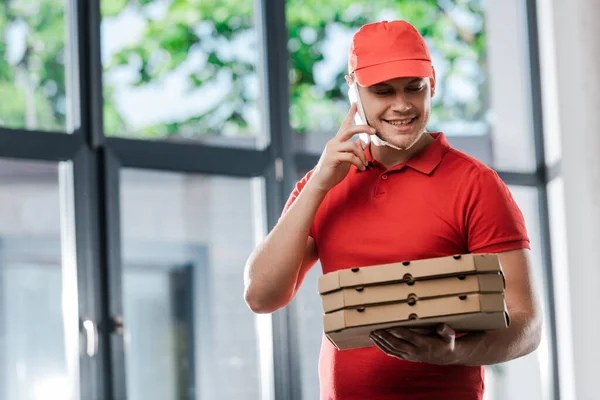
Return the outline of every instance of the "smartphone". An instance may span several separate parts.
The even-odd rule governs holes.
[[[357,103],[357,112],[355,116],[355,120],[354,121],[356,125],[368,125],[360,97],[356,81],[349,87],[348,96],[351,103]]]
[[[349,101],[357,104],[357,111],[354,119],[355,125],[368,125],[364,109],[361,102],[357,84],[356,81],[349,87],[348,93]],[[359,138],[365,145],[369,143],[371,139],[370,135],[366,133],[359,133]]]
[[[368,123],[360,97],[356,80],[349,88],[348,95],[350,102],[355,102],[357,105],[357,112],[354,121],[356,125],[368,125]],[[373,135],[366,133],[359,133],[359,139],[363,141],[365,145],[373,142],[376,146],[380,146],[385,145],[393,148],[397,150],[401,149],[387,142],[380,139],[377,135]]]

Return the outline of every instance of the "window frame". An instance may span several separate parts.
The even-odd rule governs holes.
[[[262,177],[265,181],[263,196],[266,207],[266,225],[269,230],[275,225],[286,200],[297,180],[297,171],[307,171],[318,162],[319,155],[294,150],[289,117],[288,55],[285,2],[272,0],[254,0],[254,19],[260,46],[259,80],[264,94],[260,108],[263,127],[269,143],[265,149],[254,149],[218,146],[196,143],[170,143],[103,136],[102,71],[100,33],[101,19],[100,0],[65,0],[70,59],[66,76],[69,90],[72,134],[0,128],[0,157],[34,160],[72,161],[75,228],[80,317],[95,321],[99,329],[98,353],[95,357],[80,356],[80,398],[126,399],[123,336],[118,332],[122,322],[120,204],[119,172],[123,168],[134,168],[245,177]],[[537,187],[539,195],[539,214],[546,293],[550,313],[546,316],[548,323],[551,361],[548,391],[553,399],[559,399],[558,359],[554,305],[553,269],[551,257],[547,183],[561,175],[560,161],[550,166],[545,165],[538,31],[535,0],[527,0],[523,6],[527,21],[530,88],[532,107],[536,170],[530,173],[510,171],[497,171],[506,184]],[[297,329],[298,320],[293,307],[287,307],[272,314],[273,358],[270,367],[272,377],[270,398],[302,400]]]

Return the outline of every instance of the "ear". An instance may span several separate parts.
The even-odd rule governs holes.
[[[436,77],[435,70],[432,66],[432,73],[430,77],[429,76],[430,82],[430,88],[431,92],[430,93],[432,98],[433,96],[434,98],[436,86]]]
[[[351,74],[347,74],[346,76],[345,74],[345,79],[348,85],[351,86],[353,84],[354,80],[353,76]]]

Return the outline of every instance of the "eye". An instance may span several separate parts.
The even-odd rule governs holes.
[[[407,87],[406,90],[414,93],[422,91],[425,87],[425,85],[420,85],[422,86],[411,87]]]
[[[383,96],[391,94],[392,91],[391,90],[379,89],[381,90],[376,90],[372,92],[376,95]]]

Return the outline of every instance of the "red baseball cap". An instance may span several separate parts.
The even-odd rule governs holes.
[[[352,41],[349,54],[349,72],[355,74],[355,78],[361,86],[370,86],[377,83],[400,77],[428,77],[432,75],[433,68],[429,51],[423,38],[413,25],[405,21],[399,20],[390,22],[384,21],[363,25],[355,34]]]

